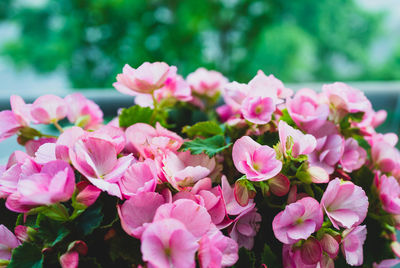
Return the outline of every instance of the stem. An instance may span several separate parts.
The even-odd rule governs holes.
[[[157,111],[158,113],[158,108],[157,104],[158,104],[153,91],[152,95],[153,103],[154,110],[153,108],[153,113],[151,117],[150,122],[151,126],[153,124],[155,119],[156,119]]]
[[[62,133],[64,132],[63,128],[59,125],[57,121],[54,121],[53,124],[58,130],[61,134]]]

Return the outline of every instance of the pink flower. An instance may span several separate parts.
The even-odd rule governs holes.
[[[164,128],[157,122],[155,128],[147,124],[142,123],[138,123],[131,126],[126,129],[126,134],[127,144],[128,150],[139,153],[141,157],[148,158],[153,158],[161,152],[173,151],[176,152],[180,147],[183,143],[183,139],[175,133]]]
[[[180,187],[192,186],[198,181],[208,176],[214,169],[216,164],[214,158],[209,158],[206,154],[192,155],[189,151],[176,153],[170,152],[165,154],[161,161],[161,175],[164,180],[168,182],[176,189],[180,189]]]
[[[324,93],[327,96],[332,106],[339,110],[342,110],[349,113],[365,112],[371,109],[371,104],[362,91],[351,87],[344,83],[336,82],[336,83],[324,85],[322,89]]]
[[[378,265],[375,261],[373,264],[373,268],[390,268],[394,267],[398,264],[400,263],[400,259],[384,259],[386,260],[382,260]]]
[[[32,175],[20,178],[17,187],[17,191],[11,194],[7,199],[6,204],[7,208],[13,211],[22,213],[27,212],[32,208],[40,206],[47,206],[52,204],[69,200],[74,192],[75,182],[74,172],[67,162],[59,160],[55,160],[44,165],[39,173],[33,174]]]
[[[35,100],[31,107],[31,115],[35,122],[41,124],[50,124],[59,121],[67,116],[68,108],[66,101],[59,97],[54,95],[43,95]]]
[[[229,267],[235,264],[238,259],[238,246],[236,242],[232,239],[223,235],[222,232],[215,228],[214,227],[208,234],[203,236],[199,242],[199,248],[198,255],[201,268],[225,267]]]
[[[261,219],[262,221],[261,215],[258,213],[254,203],[250,208],[242,212],[239,216],[235,218],[233,227],[229,233],[230,237],[237,242],[239,247],[244,247],[249,250],[253,249],[254,242],[254,238],[259,230]]]
[[[248,95],[250,90],[250,86],[246,85],[248,84],[239,83],[235,81],[225,85],[223,91],[223,97],[225,102],[232,110],[232,112],[238,112],[241,108],[243,102]]]
[[[350,228],[359,224],[362,223],[366,216],[368,209],[368,199],[363,189],[349,181],[341,181],[338,177],[329,183],[321,199],[321,205],[335,228],[339,229],[339,227]]]
[[[57,159],[63,160],[68,162],[70,161],[69,154],[70,148],[72,148],[75,143],[80,138],[87,134],[86,133],[82,128],[74,126],[65,130],[63,133],[61,133],[56,142],[55,151],[55,155]]]
[[[60,256],[60,263],[62,268],[78,268],[79,262],[79,253],[75,251],[69,251]]]
[[[268,183],[269,189],[274,195],[279,196],[284,196],[289,192],[290,186],[290,182],[288,178],[284,175],[280,173],[276,176],[268,180]]]
[[[342,166],[344,171],[349,172],[351,172],[360,168],[365,162],[367,157],[367,153],[363,148],[359,146],[357,141],[356,140],[352,138],[348,138],[347,140],[346,138],[344,150],[340,163]]]
[[[388,173],[390,173],[400,166],[400,153],[395,147],[388,143],[384,141],[379,141],[381,142],[375,142],[372,144],[371,151],[371,155],[373,163],[383,172]]]
[[[141,249],[143,260],[148,262],[150,266],[148,267],[167,268],[173,267],[180,268],[186,268],[195,267],[195,253],[199,246],[195,237],[188,231],[183,223],[178,220],[171,218],[153,222],[147,226],[141,238]]]
[[[222,74],[216,71],[210,70],[203,68],[198,68],[196,71],[188,75],[186,79],[193,91],[201,95],[206,95],[211,97],[221,90],[228,81]]]
[[[3,225],[1,223],[0,228],[0,259],[3,260],[11,260],[12,250],[17,247],[21,244],[20,242],[14,234]]]
[[[80,182],[76,184],[77,192],[76,198],[76,202],[82,204],[87,207],[91,206],[97,199],[101,193],[101,190],[87,182],[88,181],[80,181]]]
[[[246,135],[236,141],[233,146],[232,155],[233,161],[235,166],[238,171],[246,175],[247,179],[254,181],[263,181],[271,178],[277,175],[280,171],[282,167],[282,163],[276,159],[276,155],[275,150],[268,146],[263,146],[259,144]]]
[[[141,192],[133,196],[122,204],[117,206],[119,217],[121,221],[121,225],[125,232],[133,237],[140,238],[147,225],[152,222],[155,214],[158,208],[166,201],[163,196],[158,193],[154,192]]]
[[[266,76],[262,70],[258,70],[257,74],[248,84],[250,88],[248,96],[255,97],[263,97],[263,98],[267,97],[272,98],[275,104],[279,104],[283,101],[278,98],[285,98],[286,93],[286,89],[284,87],[283,83],[272,75]]]
[[[172,218],[178,220],[185,225],[186,229],[196,238],[199,239],[209,231],[212,225],[211,218],[206,209],[193,201],[189,199],[179,199],[172,203],[164,204],[158,208],[154,217],[153,222],[160,221],[164,219]]]
[[[333,260],[338,254],[339,248],[339,244],[337,240],[329,234],[325,233],[322,237],[320,241],[321,246],[325,253],[326,252]]]
[[[388,212],[392,214],[400,214],[400,186],[398,182],[395,178],[391,176],[387,177],[386,175],[382,175],[379,179],[377,176],[378,184],[379,196],[381,200],[383,209]]]
[[[300,155],[306,155],[312,153],[316,147],[317,143],[315,137],[309,134],[304,134],[299,130],[295,129],[287,124],[286,122],[281,120],[279,123],[278,127],[280,142],[280,147],[283,153],[287,156],[287,150],[291,149],[291,154],[295,159]],[[292,140],[292,144],[290,144],[290,148],[287,147],[288,143],[288,139],[290,136]]]
[[[275,110],[275,104],[273,99],[269,97],[247,97],[242,104],[241,111],[245,119],[255,124],[264,124],[268,123],[271,119],[271,115]]]
[[[319,129],[324,123],[327,119],[329,114],[329,105],[325,104],[319,102],[319,96],[313,91],[309,89],[302,89],[297,92],[293,99],[288,98],[286,103],[287,109],[291,117],[297,125],[302,129],[309,131],[315,129]]]
[[[120,184],[121,191],[124,197],[128,198],[131,196],[140,192],[153,192],[156,187],[158,178],[157,175],[156,166],[153,160],[147,159],[143,162],[137,162],[132,164],[126,171],[121,179]]]
[[[253,207],[254,200],[252,199],[251,198],[246,206],[242,206],[237,202],[235,197],[234,194],[234,188],[230,186],[230,185],[225,175],[223,175],[221,179],[221,181],[223,197],[227,212],[227,214],[232,215],[238,215],[247,210],[251,207]]]
[[[302,239],[306,239],[313,233],[322,227],[323,217],[323,213],[318,202],[314,199],[310,197],[305,197],[297,201],[286,206],[285,210],[277,214],[274,219],[272,225],[275,236],[278,240],[285,244],[293,244]]]
[[[64,98],[68,106],[68,112],[67,116],[69,121],[85,128],[86,129],[92,129],[100,125],[103,121],[103,113],[97,104],[83,96],[83,95],[79,93],[75,93],[69,95]]]
[[[342,239],[341,246],[342,252],[345,257],[348,264],[354,266],[359,266],[363,264],[363,245],[365,241],[367,233],[367,230],[365,225],[361,226],[358,226],[350,229],[346,229],[342,234],[343,238]]]
[[[318,166],[325,169],[328,174],[332,174],[334,170],[334,166],[338,163],[341,158],[343,154],[344,148],[344,140],[341,135],[337,134],[332,134],[325,136],[317,138],[317,146],[315,151],[308,155],[311,166]]]
[[[28,140],[30,141],[26,142],[25,147],[26,153],[31,156],[34,157],[40,146],[46,143],[54,143],[58,140],[55,138],[40,138],[36,140]]]
[[[123,73],[117,75],[117,81],[113,85],[117,90],[124,94],[135,96],[139,93],[146,94],[151,94],[155,90],[160,88],[164,86],[170,67],[166,63],[162,62],[156,62],[152,63],[146,62],[139,66],[136,70],[127,64],[123,67]]]
[[[117,154],[118,146],[110,141],[109,140],[88,136],[84,136],[77,140],[69,150],[69,156],[74,167],[80,172],[94,185],[100,189],[120,198],[122,197],[118,182],[134,159],[132,155],[124,156],[117,159]]]

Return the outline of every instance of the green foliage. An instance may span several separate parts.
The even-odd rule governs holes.
[[[30,243],[24,243],[21,245],[13,250],[11,260],[8,266],[6,267],[13,268],[41,268],[43,265],[43,257],[40,249],[36,246]]]
[[[191,154],[200,154],[204,152],[206,154],[211,158],[212,157],[218,153],[231,146],[232,143],[225,144],[225,140],[223,136],[219,135],[210,138],[204,139],[197,138],[192,141],[188,141],[183,144],[180,149],[180,150],[185,151],[190,150]]]
[[[282,117],[281,115],[280,120],[284,121],[289,125],[293,127],[296,127],[297,128],[296,124],[291,117],[288,112],[286,108],[282,110]]]
[[[261,263],[267,265],[267,267],[279,267],[279,263],[277,257],[272,251],[268,244],[265,244],[264,247],[261,257]]]
[[[199,122],[192,126],[185,126],[182,131],[184,133],[188,135],[188,137],[193,138],[194,136],[211,137],[217,135],[223,135],[223,131],[222,129],[216,122],[212,121],[205,121],[203,122]]]
[[[74,222],[76,226],[77,229],[85,235],[89,235],[90,234],[98,227],[99,227],[103,219],[102,206],[99,202],[97,202],[91,206],[84,212],[78,217],[76,219]]]
[[[60,69],[65,69],[73,87],[110,87],[124,64],[128,63],[135,68],[145,61],[165,61],[178,67],[181,74],[186,75],[200,66],[221,71],[231,79],[248,82],[259,68],[285,81],[319,80],[324,81],[334,80],[379,79],[399,79],[399,67],[400,49],[396,50],[386,65],[379,66],[368,58],[370,45],[379,32],[382,19],[381,14],[366,12],[356,5],[356,1],[324,0],[282,1],[278,0],[256,1],[249,0],[237,1],[142,1],[88,0],[84,1],[50,0],[34,7],[28,5],[16,4],[9,0],[1,0],[0,5],[0,19],[7,17],[20,28],[21,35],[14,40],[7,42],[2,50],[3,54],[12,59],[16,66],[29,66],[40,72],[49,72]]]
[[[256,259],[255,255],[253,251],[250,251],[242,247],[239,251],[239,258],[238,262],[232,267],[238,268],[245,267],[251,268],[255,268],[256,266]]]
[[[123,109],[119,117],[119,123],[121,127],[128,127],[134,124],[139,123],[148,123],[149,125],[153,112],[152,108],[146,107],[142,107],[138,105],[133,106],[129,108]]]
[[[65,238],[70,232],[63,224],[57,221],[52,220],[46,217],[39,214],[37,220],[38,232],[36,233],[37,237],[41,239],[44,243],[46,247],[52,247]]]

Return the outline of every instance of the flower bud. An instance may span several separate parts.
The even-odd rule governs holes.
[[[308,173],[311,177],[311,181],[314,183],[328,183],[329,181],[329,175],[326,171],[326,170],[320,167],[316,166],[312,166],[307,169]]]
[[[322,256],[322,249],[320,244],[318,240],[312,237],[310,237],[305,241],[301,247],[300,251],[300,255],[302,260],[304,264],[312,265],[316,264],[321,260]]]
[[[400,257],[400,243],[396,241],[393,241],[390,246],[394,254],[398,257]]]
[[[288,178],[284,175],[282,174],[278,174],[278,175],[274,177],[269,180],[268,181],[269,188],[272,193],[277,196],[282,196],[286,195],[289,191],[290,187],[290,182]]]
[[[14,232],[16,236],[21,242],[25,242],[29,240],[28,229],[29,227],[21,225],[19,225],[15,227]]]
[[[339,249],[339,244],[335,238],[330,235],[326,233],[325,233],[320,241],[322,248],[330,257],[330,258],[334,258],[337,256]]]
[[[249,199],[253,199],[255,197],[256,193],[254,186],[246,179],[240,179],[235,182],[234,192],[234,196],[239,205],[243,206],[243,207],[247,205],[249,201]]]
[[[94,203],[97,199],[101,192],[101,190],[85,181],[80,181],[76,186],[78,190],[78,193],[76,197],[76,201],[81,204],[86,205],[84,206],[88,207]]]

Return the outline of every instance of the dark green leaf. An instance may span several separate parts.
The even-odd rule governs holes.
[[[101,268],[102,266],[97,262],[96,258],[90,257],[80,257],[79,259],[79,263],[78,268]]]
[[[119,123],[121,127],[128,127],[134,124],[139,123],[148,123],[149,125],[153,112],[152,108],[146,107],[142,107],[138,105],[136,105],[129,108],[124,109],[123,108],[121,113],[119,116]]]
[[[10,268],[39,268],[43,266],[43,256],[40,249],[36,246],[30,243],[24,243],[21,245],[13,250],[11,260],[9,265],[7,266]]]
[[[295,127],[296,127],[296,124],[291,117],[288,112],[287,109],[283,109],[282,112],[282,116],[280,117],[280,121],[281,120],[285,121],[288,125]]]
[[[255,255],[253,251],[246,250],[246,249],[242,247],[239,251],[239,258],[237,262],[233,267],[238,268],[246,267],[249,268],[255,268],[256,258],[255,260]]]
[[[181,146],[180,150],[185,151],[190,150],[192,155],[193,154],[200,154],[204,152],[205,153],[210,157],[212,157],[218,153],[229,147],[232,143],[226,144],[225,146],[225,140],[223,136],[220,135],[209,138],[205,139],[196,138],[195,140],[186,142]]]
[[[350,119],[355,122],[361,122],[364,115],[364,112],[359,112],[355,113],[350,113],[349,116]]]
[[[63,224],[57,221],[49,219],[49,218],[39,214],[37,221],[38,230],[37,235],[40,239],[41,238],[48,247],[52,247],[59,242],[65,238],[70,232],[68,229],[63,226]]]
[[[140,242],[139,240],[129,236],[121,230],[118,230],[116,236],[111,239],[110,244],[110,257],[115,263],[118,259],[122,259],[131,263],[138,264],[141,262],[142,258],[140,251]]]
[[[277,258],[275,254],[272,251],[270,247],[266,244],[265,243],[264,248],[261,256],[261,260],[262,264],[266,264],[268,268],[269,267],[279,267],[279,263]]]
[[[185,133],[191,138],[195,136],[209,137],[217,135],[222,135],[223,131],[221,127],[215,122],[211,121],[206,121],[202,122],[199,122],[192,126],[185,126],[181,132]]]
[[[76,218],[75,222],[77,227],[84,235],[88,235],[92,233],[97,227],[99,227],[103,219],[102,208],[101,204],[97,202],[95,204],[91,206],[83,212],[80,216]]]

